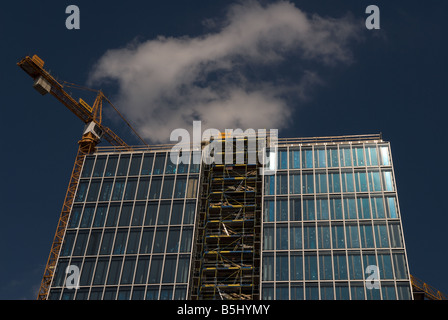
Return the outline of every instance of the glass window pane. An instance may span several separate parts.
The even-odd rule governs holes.
[[[131,178],[127,180],[126,190],[124,196],[124,200],[134,200],[135,196],[135,192],[137,187],[137,178]]]
[[[141,162],[142,162],[142,154],[133,154],[129,171],[129,175],[139,175]]]
[[[91,226],[95,209],[95,206],[93,205],[89,205],[85,206],[81,222],[80,227],[83,228],[88,228]]]
[[[353,192],[355,191],[354,184],[354,177],[353,173],[349,172],[343,172],[342,175],[342,188],[343,192]]]
[[[264,255],[263,253],[262,266],[262,280],[265,281],[273,281],[274,279],[274,258],[273,254],[271,254],[265,253]]]
[[[325,199],[317,199],[316,202],[316,214],[317,220],[328,220],[329,218],[329,206],[328,201],[325,197]]]
[[[331,219],[335,220],[340,219],[342,219],[343,215],[342,205],[342,201],[341,199],[337,199],[333,198],[335,199],[330,199],[330,207]]]
[[[95,227],[102,227],[104,226],[107,210],[107,205],[98,205],[96,210],[95,217],[93,225]]]
[[[278,174],[277,177],[277,194],[287,194],[288,192],[288,176],[285,174]]]
[[[274,195],[275,193],[275,176],[273,175],[268,175],[266,176],[265,177],[265,191],[264,191],[266,195]]]
[[[126,176],[128,172],[128,170],[130,159],[130,155],[126,154],[127,155],[121,155],[117,171],[116,175],[119,176]]]
[[[107,164],[105,174],[103,174],[107,177],[115,176],[116,169],[118,161],[118,156],[112,155],[114,156],[109,156]]]
[[[345,218],[348,219],[356,219],[357,217],[356,202],[354,198],[345,198],[344,201],[344,208]]]
[[[302,254],[292,252],[290,258],[290,280],[302,280],[303,278],[303,259]]]
[[[171,199],[173,194],[174,182],[174,176],[166,176],[164,179],[163,184],[162,195],[162,199]]]
[[[288,265],[288,256],[289,255],[281,253],[283,254],[276,254],[276,281],[288,280],[288,272],[289,274]]]
[[[340,193],[341,191],[340,178],[340,174],[338,173],[332,173],[330,172],[328,176],[329,180],[329,192],[332,193]]]
[[[274,229],[272,225],[265,225],[263,228],[263,249],[266,250],[273,250],[274,248]]]
[[[390,171],[383,171],[383,175],[384,189],[386,191],[394,191],[394,187],[392,177],[392,172]]]
[[[379,224],[375,223],[374,226],[375,234],[376,246],[379,248],[384,248],[389,247],[389,243],[388,239],[387,228],[385,224]]]
[[[114,247],[113,254],[124,254],[125,250],[128,232],[128,230],[119,229],[117,232]]]
[[[344,280],[348,279],[346,254],[341,254],[337,253],[339,254],[334,254],[333,259],[334,265],[333,263],[335,281],[336,280]]]
[[[170,224],[173,225],[177,224],[181,224],[182,220],[183,210],[183,202],[175,201],[174,200],[172,207],[172,211]]]
[[[167,232],[167,228],[165,227],[158,227],[156,231],[156,235],[155,236],[153,252],[157,253],[161,253],[165,251],[166,238]]]
[[[317,258],[316,254],[305,254],[305,265],[304,263],[305,269],[305,279],[308,280],[318,280],[317,263]]]
[[[326,193],[328,192],[327,183],[327,175],[324,173],[316,173],[316,193]]]
[[[154,233],[154,228],[145,228],[142,235],[140,247],[140,254],[151,253],[152,249],[152,245]]]
[[[174,198],[184,198],[185,194],[186,184],[187,179],[186,176],[177,176],[176,183],[175,187]]]
[[[191,227],[183,227],[182,231],[180,248],[180,252],[190,252],[191,248],[192,239],[193,235],[193,228]]]
[[[179,257],[178,270],[177,269],[176,283],[187,283],[188,279],[189,265],[190,260],[188,255],[180,255]]]
[[[363,278],[363,271],[361,259],[361,255],[357,253],[349,253],[348,256],[349,276],[351,280],[362,280]]]
[[[105,283],[106,275],[109,264],[109,259],[100,258],[98,261],[96,268],[94,277],[93,281],[93,285],[104,285]]]
[[[313,225],[305,225],[304,228],[304,249],[316,249],[316,233],[315,226]]]
[[[96,179],[91,181],[87,198],[86,197],[86,201],[91,201],[89,202],[96,201],[97,201],[99,191],[101,183],[101,180]]]
[[[289,165],[290,169],[299,169],[300,167],[300,151],[298,150],[290,150],[290,154]]]
[[[160,193],[162,182],[162,178],[160,177],[153,177],[150,188],[149,199],[159,199],[160,197]]]
[[[145,211],[145,203],[136,203],[135,208],[134,206],[134,211],[131,224],[134,226],[140,226],[143,224],[143,220]]]
[[[92,175],[91,174],[95,160],[95,157],[93,156],[86,156],[84,161],[83,168],[81,175],[82,178],[88,178]]]
[[[107,156],[98,156],[96,161],[92,176],[95,177],[102,177],[103,175],[104,170],[106,162]]]
[[[271,200],[265,200],[264,203],[264,210],[263,218],[264,222],[272,222],[276,220],[274,220],[275,214],[275,201]]]
[[[315,220],[315,203],[314,199],[304,199],[303,204],[304,215],[303,218],[305,220]]]
[[[167,201],[163,201],[162,203],[161,201],[159,212],[157,223],[159,225],[167,225],[169,220],[171,206],[171,202]]]
[[[119,278],[121,269],[122,261],[123,258],[121,257],[119,258],[112,258],[111,264],[110,265],[108,277],[107,282],[108,285],[117,285],[118,283]]]
[[[360,229],[361,247],[364,248],[372,248],[374,247],[373,234],[372,226],[369,224],[360,224]]]
[[[149,262],[149,256],[140,256],[138,260],[136,272],[134,282],[136,284],[145,284],[146,282],[148,272]]]
[[[134,275],[136,261],[136,257],[126,257],[123,267],[123,269],[121,277],[121,284],[132,284]]]
[[[398,279],[408,279],[407,267],[406,265],[404,253],[393,253],[393,261],[395,274],[395,278]]]
[[[402,237],[401,236],[400,225],[397,223],[393,223],[389,224],[389,234],[392,248],[399,248],[403,247]]]
[[[180,227],[171,227],[169,231],[167,246],[166,251],[168,253],[177,253],[179,248],[179,243],[180,243],[179,239],[180,235]]]
[[[313,168],[313,154],[311,149],[302,149],[302,168]]]
[[[96,255],[98,252],[100,242],[102,234],[102,231],[100,230],[93,230],[90,235],[89,244],[87,250],[86,255]]]
[[[72,250],[75,238],[76,232],[74,231],[67,231],[65,236],[64,238],[64,242],[62,247],[61,256],[67,256],[71,255]]]
[[[162,174],[164,170],[166,155],[166,153],[157,153],[155,159],[154,163],[154,167],[153,174]]]
[[[318,231],[318,245],[319,249],[330,249],[331,247],[330,229],[329,225],[318,225],[317,229]]]
[[[78,184],[78,188],[77,193],[75,198],[75,202],[81,202],[85,200],[88,186],[89,182],[87,181],[82,181]]]
[[[381,160],[381,164],[384,165],[390,165],[389,148],[386,146],[381,146],[380,148]]]
[[[197,177],[193,177],[190,175],[188,182],[186,196],[188,198],[195,198],[197,194],[198,190],[198,179]]]
[[[279,250],[287,250],[288,248],[288,226],[283,224],[278,224],[276,227],[276,249]]]
[[[378,161],[377,152],[376,146],[369,146],[367,147],[366,148],[366,161],[368,166],[376,166],[378,165]]]
[[[102,241],[100,249],[100,254],[103,255],[107,255],[111,253],[112,246],[114,238],[114,230],[105,230]]]
[[[183,221],[184,224],[194,224],[196,209],[196,202],[191,200],[187,200],[189,201],[186,201],[184,218]]]
[[[120,215],[119,224],[119,226],[129,226],[132,212],[132,204],[128,204],[128,203],[123,205]]]
[[[162,283],[174,283],[175,274],[176,274],[177,255],[167,255],[165,258],[165,262],[164,267]]]
[[[306,173],[302,175],[302,192],[303,194],[307,194],[314,193],[314,175],[312,174]]]
[[[319,254],[319,266],[320,280],[331,280],[333,279],[332,266],[332,261],[331,256],[328,252],[328,254]]]
[[[369,198],[365,197],[359,197],[357,200],[358,204],[358,208],[359,218],[362,219],[370,219],[371,217],[370,211]]]
[[[145,153],[142,164],[141,169],[141,175],[150,175],[152,171],[153,162],[154,156],[154,154],[150,153]]]
[[[291,250],[294,249],[302,249],[302,229],[300,225],[292,224],[291,223],[290,230],[290,242]]]
[[[129,238],[126,251],[127,254],[134,254],[138,253],[138,246],[139,246],[141,230],[139,229],[131,229],[131,231],[129,235]]]
[[[339,160],[337,147],[328,147],[327,150],[327,162],[329,167],[338,167],[339,165]]]
[[[73,252],[73,256],[80,256],[84,255],[84,250],[85,252],[88,236],[89,232],[87,231],[79,231],[76,242]]]
[[[325,149],[320,149],[320,148],[314,150],[314,156],[315,168],[325,168],[326,166],[326,162]]]
[[[345,248],[345,242],[344,231],[344,227],[341,225],[333,225],[331,226],[332,232],[332,238],[333,248],[342,249],[340,248]]]
[[[83,207],[82,205],[74,205],[72,211],[70,215],[70,219],[68,224],[68,228],[77,228],[79,224],[82,211]]]
[[[152,257],[152,261],[151,262],[148,283],[160,283],[161,281],[162,266],[163,260],[163,256],[157,256],[157,255]]]
[[[359,248],[360,246],[360,244],[358,232],[358,226],[356,225],[346,225],[346,232],[347,248]]]
[[[287,221],[288,219],[288,201],[286,200],[278,200],[277,203],[276,217],[276,221]]]
[[[302,219],[301,214],[301,203],[300,199],[293,199],[293,197],[290,201],[290,220],[293,221],[299,221]]]
[[[114,201],[118,201],[122,200],[123,195],[125,186],[125,179],[117,179],[115,182],[114,188],[112,196],[112,200]]]
[[[145,220],[145,225],[155,225],[156,221],[157,214],[158,210],[158,202],[149,202],[147,208],[147,210]]]

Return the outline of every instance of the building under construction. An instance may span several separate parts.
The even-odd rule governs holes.
[[[75,100],[64,88],[80,86],[59,82],[44,69],[44,62],[36,56],[23,58],[18,65],[34,79],[34,88],[42,94],[51,94],[87,125],[83,134],[39,293],[38,299],[145,300],[169,299],[216,300],[258,300],[262,299],[301,300],[373,300],[448,299],[444,294],[410,275],[390,147],[380,134],[308,138],[269,139],[256,135],[220,135],[198,147],[190,146],[173,155],[172,145],[147,146],[143,139],[141,147],[130,146],[103,123],[101,115],[104,101],[116,109],[100,90],[92,106],[81,99]],[[205,153],[211,150],[214,157],[222,156],[226,161],[204,161]],[[67,270],[79,270],[78,277],[72,277]],[[97,146],[102,139],[109,142],[110,146]],[[253,159],[269,159],[269,166]]]

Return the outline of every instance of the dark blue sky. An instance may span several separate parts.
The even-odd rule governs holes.
[[[223,17],[231,1],[171,1],[32,1],[3,3],[0,15],[0,39],[2,44],[0,81],[2,90],[2,108],[1,207],[0,239],[2,256],[0,267],[0,299],[35,299],[54,234],[83,126],[79,120],[51,96],[42,97],[32,89],[32,79],[15,65],[25,55],[39,54],[53,74],[64,80],[84,85],[96,61],[109,49],[120,48],[132,41],[147,41],[161,35],[169,37],[198,36],[206,32],[202,22],[206,19]],[[364,12],[367,5],[377,4],[381,11],[381,29],[369,31],[360,23],[362,40],[349,45],[353,55],[353,63],[317,70],[326,83],[315,87],[294,114],[294,125],[280,131],[280,137],[297,137],[376,133],[382,132],[383,138],[391,143],[406,244],[411,273],[448,294],[448,278],[444,275],[448,261],[446,239],[448,216],[445,192],[448,175],[443,160],[446,156],[446,123],[448,55],[446,16],[448,5],[445,1],[355,1],[292,1],[300,10],[326,17],[341,17],[348,13],[362,22],[367,16]],[[72,3],[78,5],[81,12],[81,30],[67,30],[65,26],[65,8]],[[111,127],[131,144],[139,143],[116,123],[110,123]],[[277,71],[286,73],[290,81],[297,66],[292,64]],[[107,96],[115,96],[114,85],[105,88]]]

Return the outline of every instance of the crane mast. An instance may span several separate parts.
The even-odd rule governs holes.
[[[97,94],[95,101],[92,107],[83,100],[76,101],[69,93],[64,90],[64,86],[60,83],[47,71],[43,68],[44,64],[43,60],[36,55],[32,57],[27,56],[16,64],[34,79],[33,87],[42,95],[49,93],[64,105],[86,124],[81,140],[77,141],[79,145],[77,154],[56,230],[40,287],[37,298],[39,300],[46,300],[48,295],[52,279],[54,275],[57,262],[64,238],[65,232],[70,215],[71,209],[75,196],[85,156],[88,154],[95,152],[97,144],[104,139],[114,146],[124,147],[125,150],[133,150],[122,139],[109,128],[102,124],[102,108],[103,100],[105,100],[118,112],[102,91],[94,90]],[[146,144],[143,140],[120,114],[121,117],[137,136]]]

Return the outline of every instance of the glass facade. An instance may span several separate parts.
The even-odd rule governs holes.
[[[258,253],[259,268],[254,269],[258,295],[261,299],[296,300],[401,300],[412,299],[410,279],[389,142],[375,141],[299,144],[278,144],[277,169],[274,174],[260,177],[260,193],[256,192],[254,212],[260,212],[251,221],[257,225],[254,246]],[[204,246],[198,239],[197,212],[201,212],[201,199],[214,199],[219,192],[203,186],[206,169],[199,164],[184,164],[171,161],[169,150],[101,153],[86,156],[48,298],[53,299],[155,300],[188,299],[199,263],[193,259],[206,259],[196,253],[195,245]],[[65,269],[72,265],[79,269],[79,288],[73,289],[66,286],[69,276]],[[227,238],[241,219],[240,214],[232,220],[226,216],[220,236]],[[226,174],[239,168],[221,169],[224,178],[218,179],[225,187],[232,182]],[[238,192],[233,185],[219,193],[227,196]],[[372,287],[372,278],[378,275],[379,287]],[[230,205],[223,202],[220,213],[228,210]],[[251,186],[244,186],[245,195],[252,191]],[[214,269],[207,265],[207,275]]]
[[[147,152],[96,154],[86,156],[63,243],[48,298],[53,299],[127,300],[158,299],[186,299],[189,280],[192,245],[198,195],[200,166],[192,164],[172,163],[168,150],[159,152]],[[69,278],[66,269],[69,265],[79,267],[79,289],[67,288],[66,282]]]
[[[411,299],[411,289],[389,144],[369,142],[365,143],[292,145],[285,147],[279,146],[277,162],[278,169],[274,175],[265,176],[264,183],[262,237],[262,299],[334,300],[347,299],[358,300],[381,299],[386,300]],[[380,287],[376,289],[370,286],[372,273],[367,270],[368,265],[378,269]]]

